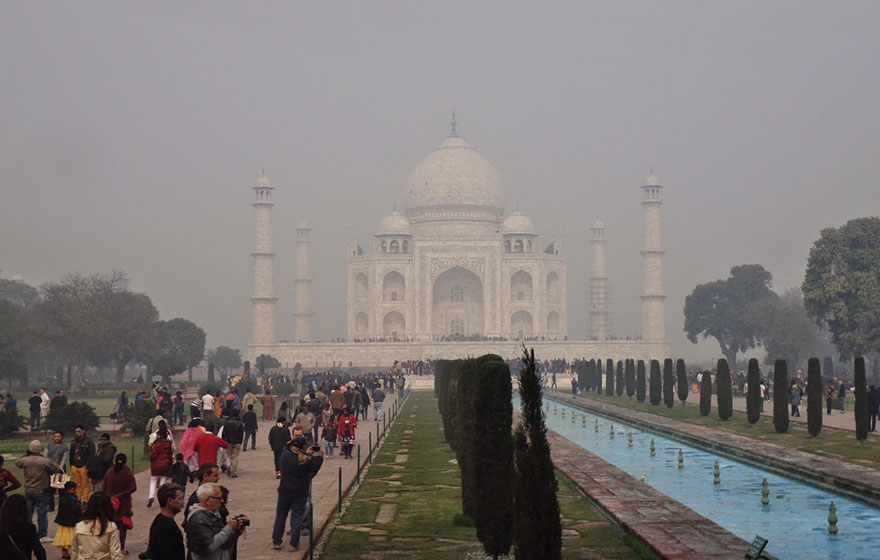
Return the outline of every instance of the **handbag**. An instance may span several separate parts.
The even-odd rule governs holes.
[[[54,489],[64,489],[65,484],[70,480],[70,476],[63,472],[61,473],[53,474],[50,478],[50,487]]]

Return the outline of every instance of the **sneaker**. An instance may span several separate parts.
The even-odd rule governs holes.
[[[276,479],[280,479],[280,471],[275,471],[275,477]]]
[[[42,543],[49,543],[53,542],[54,539],[53,538],[48,536],[45,536],[41,538],[38,540]]]
[[[272,543],[271,548],[275,550],[281,550],[283,547],[282,543]]]
[[[147,505],[148,508],[151,508],[154,502],[154,498],[149,498]]]

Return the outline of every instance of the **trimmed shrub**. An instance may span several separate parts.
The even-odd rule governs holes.
[[[11,435],[27,425],[26,419],[15,409],[8,410],[4,409],[0,411],[0,438],[7,438]]]
[[[617,396],[619,397],[623,394],[624,390],[624,383],[623,362],[619,360],[617,363],[616,369],[615,388]]]
[[[650,364],[649,391],[649,398],[651,405],[656,406],[660,404],[662,395],[662,383],[660,365],[658,360],[651,360]]]
[[[208,381],[208,385],[214,385],[216,382],[215,371],[215,367],[213,363],[209,363],[208,366],[207,377]]]
[[[135,435],[144,435],[146,432],[146,427],[148,423],[156,414],[155,402],[149,401],[142,401],[140,402],[131,402],[127,408],[123,411],[121,429],[125,431],[130,431]]]
[[[822,416],[823,400],[823,386],[819,358],[810,358],[808,362],[807,385],[807,417],[808,431],[814,437],[818,436],[821,431],[823,419]]]
[[[457,420],[454,424],[454,429],[456,433],[456,456],[461,473],[462,499],[462,511],[467,515],[475,518],[476,506],[476,473],[478,456],[474,451],[477,445],[476,398],[475,393],[477,372],[478,368],[477,359],[471,358],[462,361],[458,372],[456,390],[456,414]]]
[[[775,361],[773,386],[774,392],[773,407],[774,426],[777,433],[787,433],[789,426],[789,388],[787,370],[787,365],[785,359],[778,359]]]
[[[646,398],[646,379],[645,364],[643,360],[638,360],[636,371],[636,396],[638,402],[643,403]]]
[[[634,363],[633,359],[627,359],[625,363],[625,373],[624,375],[625,381],[626,395],[631,399],[635,393],[635,370]]]
[[[687,372],[685,361],[680,358],[676,362],[676,377],[678,397],[683,406],[687,399],[689,392],[689,388]]]
[[[717,361],[716,386],[717,404],[719,417],[725,421],[731,417],[733,409],[732,380],[727,360],[723,358]]]
[[[608,359],[606,363],[605,374],[605,392],[606,396],[612,396],[614,393],[614,373],[613,360]]]
[[[712,387],[711,372],[705,371],[701,373],[700,394],[700,414],[705,417],[711,413],[711,405]]]
[[[864,357],[856,357],[854,364],[854,396],[855,400],[854,407],[856,437],[859,442],[863,444],[868,435],[869,425],[869,417],[867,401],[867,391],[865,362]]]
[[[60,430],[66,434],[72,434],[75,426],[79,424],[83,425],[86,431],[95,431],[101,423],[93,407],[85,402],[79,401],[72,401],[66,406],[50,410],[43,424],[44,428],[52,432]],[[155,408],[155,403],[151,403],[151,405]]]
[[[664,360],[663,373],[663,398],[665,403],[668,408],[672,408],[674,405],[675,392],[673,370],[673,363],[672,359],[668,358]]]
[[[759,421],[762,400],[759,364],[757,359],[751,358],[748,363],[747,382],[748,392],[746,401],[748,421],[753,425]],[[821,382],[819,386],[821,388]]]

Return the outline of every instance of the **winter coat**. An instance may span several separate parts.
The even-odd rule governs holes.
[[[131,516],[132,512],[132,499],[131,495],[137,490],[137,484],[134,476],[128,467],[124,466],[117,472],[115,466],[108,470],[104,479],[104,493],[110,498],[116,497],[119,501],[119,507],[117,511],[117,516]]]
[[[331,408],[337,409],[341,409],[344,402],[343,393],[338,389],[334,389],[330,394],[330,400]]]
[[[70,445],[70,460],[71,466],[79,468],[85,467],[88,458],[95,455],[96,450],[94,442],[89,438],[85,436],[81,439],[74,438]]]
[[[100,529],[100,521],[81,521],[75,525],[73,540],[70,552],[72,560],[123,560],[118,529],[115,523],[109,522],[103,535],[96,534]]]
[[[199,465],[206,463],[217,463],[217,453],[220,448],[225,449],[229,447],[229,443],[207,431],[195,441],[194,450],[197,455]]]
[[[188,482],[192,482],[193,477],[188,465],[184,462],[175,462],[170,468],[167,475],[170,477],[172,482],[185,488]]]
[[[273,451],[279,451],[283,449],[285,445],[291,438],[291,434],[288,428],[283,423],[276,423],[276,425],[271,428],[268,435],[268,441],[270,446]]]
[[[61,473],[62,469],[53,461],[41,455],[33,454],[28,451],[26,454],[15,461],[16,466],[23,470],[25,492],[28,494],[42,494],[50,485],[50,476],[53,474]]]
[[[185,529],[188,548],[193,560],[228,560],[232,558],[237,538],[235,531],[229,527],[218,512],[212,512],[203,508],[200,504],[196,504],[191,507],[185,523]]]
[[[335,423],[329,422],[324,425],[322,432],[322,438],[326,441],[335,442],[337,438],[337,427]]]
[[[158,440],[153,444],[150,450],[150,466],[151,476],[167,476],[173,461],[173,450],[171,442],[167,438]]]
[[[323,456],[315,455],[308,457],[301,451],[292,451],[289,446],[282,453],[280,460],[280,466],[281,472],[278,492],[293,498],[303,498],[307,496],[309,491],[309,484],[312,478],[321,468],[323,461]]]
[[[296,415],[295,422],[298,425],[302,426],[304,432],[307,433],[311,431],[315,424],[315,416],[311,412],[303,411]]]
[[[355,434],[355,429],[357,425],[357,420],[354,414],[343,414],[340,418],[338,424],[337,433],[340,438],[348,437],[349,438],[354,438]],[[347,421],[349,425],[345,425]]]
[[[58,511],[54,522],[60,526],[73,527],[81,520],[82,507],[80,502],[77,498],[75,494],[72,495],[65,492],[59,496]]]
[[[233,417],[226,420],[223,426],[223,434],[222,439],[230,444],[230,445],[241,444],[243,440],[243,434],[244,430],[242,422],[236,418]]]

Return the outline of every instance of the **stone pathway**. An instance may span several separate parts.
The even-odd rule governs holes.
[[[257,435],[257,449],[240,453],[239,477],[233,479],[221,474],[220,483],[230,489],[230,514],[244,513],[252,520],[246,536],[239,540],[238,555],[239,560],[273,560],[277,559],[298,560],[308,557],[308,537],[303,536],[300,543],[303,550],[293,553],[282,550],[278,551],[271,549],[271,534],[274,520],[278,482],[274,476],[273,455],[268,445],[267,438],[271,423],[261,421]],[[314,522],[318,537],[337,510],[338,502],[338,479],[341,466],[344,492],[354,483],[357,469],[357,459],[345,460],[339,455],[326,461],[313,482]],[[150,524],[159,511],[157,502],[150,510],[146,507],[149,485],[149,470],[136,474],[138,490],[134,495],[134,529],[128,533],[127,546],[131,558],[136,558],[138,553],[145,550]],[[361,462],[367,463],[368,430],[375,446],[377,421],[369,420],[358,422],[357,439],[361,446]],[[45,545],[49,560],[60,560],[61,552],[49,544]],[[385,402],[385,413],[388,418],[397,397],[389,396]],[[50,536],[54,536],[57,526],[52,523],[55,514],[50,514]],[[194,483],[186,487],[187,498],[195,488]],[[177,521],[182,521],[182,514],[178,514]],[[285,535],[285,546],[289,539]]]

